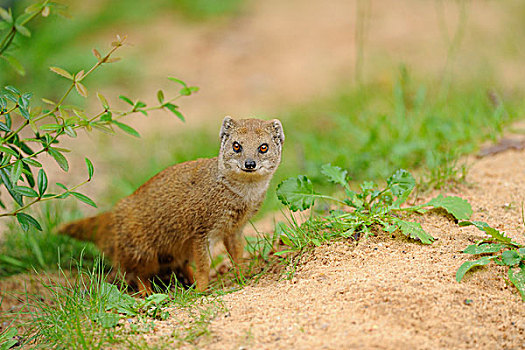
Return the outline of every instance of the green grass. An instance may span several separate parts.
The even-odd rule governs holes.
[[[156,323],[172,317],[173,311],[177,310],[177,315],[184,314],[183,320],[176,321],[169,339],[161,339],[153,347],[188,344],[196,344],[200,338],[210,334],[209,325],[218,314],[226,311],[221,298],[224,293],[219,290],[211,291],[205,295],[191,289],[187,290],[177,284],[172,285],[163,293],[154,294],[144,299],[138,299],[119,290],[117,286],[107,282],[108,277],[105,271],[105,265],[101,259],[96,259],[90,269],[82,265],[83,258],[80,256],[78,265],[73,269],[65,270],[59,269],[58,274],[40,273],[33,278],[41,287],[37,294],[30,288],[18,297],[27,301],[21,311],[13,314],[3,314],[0,320],[11,325],[0,336],[0,348],[18,334],[21,345],[30,347],[99,349],[118,345],[145,348],[150,348],[151,344],[144,342],[139,335],[146,333],[151,333]]]
[[[41,206],[39,212],[36,216],[42,225],[42,231],[31,229],[24,233],[14,219],[9,222],[3,236],[3,240],[0,246],[0,278],[16,274],[34,270],[38,271],[42,270],[46,271],[57,270],[60,265],[68,266],[72,263],[82,254],[84,267],[91,268],[101,252],[91,243],[78,241],[64,235],[57,235],[57,229],[60,224],[80,217],[81,213],[77,208],[73,201],[58,202],[48,202]]]

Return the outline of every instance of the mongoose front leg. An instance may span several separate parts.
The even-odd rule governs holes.
[[[243,253],[243,248],[244,250],[242,239],[242,235],[240,231],[225,236],[223,241],[227,251],[230,256],[232,261],[235,265],[239,265],[241,261]]]
[[[237,276],[242,276],[242,271],[240,265],[243,253],[244,248],[241,231],[240,230],[232,234],[225,236],[223,241],[227,251],[231,259],[234,266],[234,270]]]
[[[194,261],[195,261],[196,269],[194,277],[196,284],[196,289],[201,292],[206,290],[208,286],[209,280],[210,264],[210,260],[208,250],[208,241],[203,237],[199,237],[194,240],[192,246]]]
[[[150,280],[146,278],[144,279],[142,279],[138,278],[137,281],[139,293],[141,297],[146,297],[153,294],[153,291],[152,286]]]

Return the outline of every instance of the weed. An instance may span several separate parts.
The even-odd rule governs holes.
[[[277,197],[292,211],[304,210],[312,208],[316,199],[325,199],[336,203],[336,207],[330,210],[327,215],[311,215],[303,224],[299,225],[292,216],[292,226],[281,224],[277,226],[281,240],[293,250],[299,250],[312,245],[317,246],[326,241],[336,238],[353,238],[357,240],[363,232],[365,236],[373,235],[376,230],[392,233],[399,232],[408,237],[419,241],[425,244],[431,244],[435,239],[423,229],[419,223],[406,220],[406,213],[424,213],[430,208],[442,208],[459,220],[467,220],[472,213],[471,205],[461,198],[452,196],[448,197],[439,196],[421,205],[409,206],[405,204],[415,185],[415,181],[411,174],[404,170],[399,170],[386,180],[386,187],[381,189],[373,182],[366,181],[361,184],[358,192],[352,190],[348,182],[347,171],[329,164],[323,166],[321,172],[329,181],[341,185],[344,189],[346,198],[340,199],[334,197],[315,193],[311,181],[304,175],[285,180],[277,187]],[[283,255],[287,250],[277,253]]]
[[[508,267],[508,277],[510,282],[516,287],[525,302],[525,245],[521,245],[513,241],[503,233],[489,226],[487,223],[479,221],[464,221],[459,223],[460,226],[468,226],[473,225],[490,236],[490,238],[486,238],[464,249],[463,253],[474,255],[481,256],[478,260],[464,262],[457,271],[456,276],[457,283],[461,281],[466,273],[473,268],[479,266],[483,266],[493,262],[498,265]]]

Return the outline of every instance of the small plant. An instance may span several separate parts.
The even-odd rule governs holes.
[[[309,245],[318,245],[327,240],[339,237],[358,239],[363,232],[367,236],[373,235],[376,230],[392,233],[399,232],[408,237],[419,241],[424,244],[431,244],[435,239],[423,229],[419,223],[407,220],[406,215],[412,213],[424,213],[430,208],[442,208],[459,220],[467,220],[472,213],[471,205],[465,200],[455,196],[445,197],[440,195],[426,203],[415,206],[406,205],[407,200],[415,186],[415,181],[411,174],[405,170],[399,170],[386,180],[386,187],[381,189],[373,182],[366,181],[361,184],[358,192],[352,190],[349,184],[346,170],[327,164],[322,167],[321,173],[330,181],[343,187],[346,198],[342,199],[334,197],[315,193],[311,181],[303,175],[285,180],[277,187],[277,197],[292,211],[305,210],[313,207],[316,199],[324,199],[334,202],[337,206],[329,210],[329,214],[325,216],[312,216],[304,223],[298,226],[295,220],[292,228],[281,223],[277,228],[280,234],[281,240],[293,250],[299,250]]]
[[[498,265],[508,267],[508,277],[511,283],[516,287],[520,294],[524,302],[525,300],[525,246],[518,244],[498,230],[491,227],[486,222],[476,221],[465,221],[458,224],[461,226],[468,226],[473,225],[490,236],[490,238],[486,238],[481,240],[475,244],[469,246],[462,251],[466,254],[481,256],[478,260],[464,262],[457,271],[456,276],[456,281],[460,282],[468,271],[477,266],[483,266],[493,262]]]

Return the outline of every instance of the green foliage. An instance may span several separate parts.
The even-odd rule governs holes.
[[[91,268],[100,254],[97,248],[92,243],[79,241],[65,235],[56,235],[59,224],[80,217],[81,213],[76,207],[75,202],[51,201],[43,204],[34,214],[43,230],[39,231],[34,227],[30,226],[27,232],[20,232],[20,228],[13,222],[8,222],[7,229],[3,231],[2,244],[0,248],[0,278],[24,272],[46,270],[44,271],[56,270],[62,263],[71,262],[82,253],[84,267]]]
[[[0,334],[0,350],[6,350],[10,349],[15,346],[18,342],[15,338],[18,332],[16,328],[7,328],[7,330],[1,333]]]
[[[305,175],[283,181],[277,188],[277,197],[292,211],[303,210],[312,208],[316,199],[325,199],[336,203],[337,207],[330,210],[329,214],[324,216],[311,216],[305,223],[298,225],[294,221],[292,227],[281,224],[277,226],[282,241],[294,250],[299,250],[309,245],[318,245],[327,240],[336,237],[353,237],[357,239],[363,232],[366,236],[373,234],[373,230],[380,230],[390,233],[399,232],[408,237],[419,241],[425,244],[431,244],[435,239],[423,229],[419,223],[407,221],[404,217],[406,213],[423,213],[430,208],[442,208],[458,219],[468,219],[472,213],[471,205],[466,201],[458,197],[447,197],[439,196],[426,203],[416,206],[409,206],[405,203],[415,186],[415,181],[411,174],[405,170],[399,170],[386,180],[386,187],[381,189],[373,182],[363,182],[360,186],[360,191],[353,191],[348,182],[346,170],[328,164],[322,167],[322,172],[328,180],[342,186],[346,197],[342,200],[334,197],[315,193],[309,179]]]
[[[486,238],[464,249],[462,253],[481,256],[478,260],[464,262],[457,271],[456,276],[457,283],[461,281],[466,273],[475,267],[487,265],[491,262],[500,265],[508,267],[508,276],[509,280],[517,289],[525,302],[525,246],[518,244],[498,230],[491,227],[486,222],[476,221],[464,221],[459,224],[461,226],[468,226],[473,225],[491,237]]]
[[[357,180],[385,178],[399,168],[411,169],[422,168],[425,172],[423,181],[429,188],[443,188],[451,179],[461,182],[467,169],[456,161],[460,156],[473,152],[481,142],[498,139],[503,127],[523,114],[524,103],[510,94],[492,101],[487,90],[473,81],[465,85],[455,84],[446,98],[440,97],[438,90],[426,85],[424,79],[412,80],[405,69],[393,83],[371,83],[361,88],[345,89],[331,97],[300,107],[283,118],[288,143],[295,147],[284,147],[285,172],[291,175],[295,172],[308,173],[311,180],[315,185],[323,185],[324,179],[320,165],[329,162],[334,165],[348,169],[350,178]]]
[[[125,39],[117,35],[117,40],[111,43],[112,48],[103,56],[97,49],[92,50],[97,62],[88,70],[80,70],[74,74],[62,68],[50,67],[51,71],[69,81],[69,86],[57,102],[44,98],[43,102],[48,106],[31,106],[32,93],[24,93],[12,86],[6,86],[0,93],[0,129],[4,133],[0,135],[0,186],[5,187],[13,202],[17,204],[14,208],[2,202],[0,204],[5,211],[0,213],[0,217],[14,216],[24,231],[28,231],[31,226],[41,231],[38,221],[24,211],[35,204],[53,199],[62,199],[71,196],[89,205],[96,207],[95,202],[85,195],[74,190],[92,179],[94,170],[92,162],[86,159],[88,176],[85,181],[71,188],[63,184],[56,183],[62,190],[58,193],[46,193],[48,185],[48,178],[45,170],[37,159],[40,154],[47,154],[53,158],[61,169],[67,172],[70,164],[64,154],[68,149],[56,147],[64,137],[76,138],[78,129],[89,131],[95,129],[108,133],[114,133],[113,125],[133,136],[140,136],[137,131],[122,122],[121,118],[134,113],[140,113],[146,116],[150,110],[165,109],[171,111],[178,119],[185,120],[173,101],[181,97],[190,95],[199,90],[177,79],[169,78],[182,87],[177,95],[170,99],[165,99],[163,91],[158,92],[159,104],[151,107],[140,101],[134,102],[126,96],[119,97],[131,105],[129,110],[121,111],[111,107],[106,98],[100,94],[96,94],[101,104],[101,111],[92,115],[87,115],[81,107],[64,104],[74,89],[82,97],[87,98],[88,91],[83,81],[103,65],[120,60],[111,56],[124,44]],[[47,15],[54,4],[46,0],[26,8],[26,13],[15,18],[10,11],[3,10],[0,14],[2,18],[11,28],[0,43],[0,57],[5,54],[17,33],[27,34],[24,24],[39,14]],[[37,181],[34,176],[35,169],[39,167]]]

